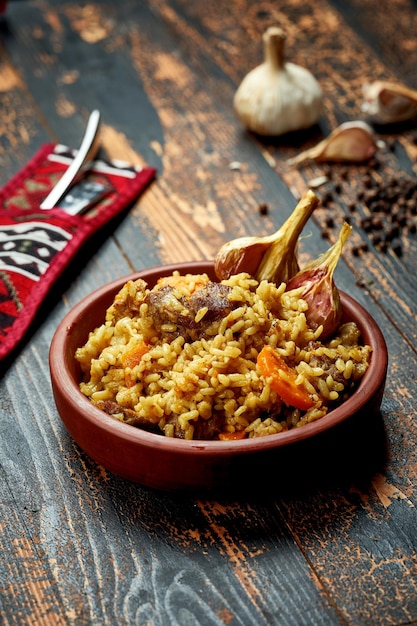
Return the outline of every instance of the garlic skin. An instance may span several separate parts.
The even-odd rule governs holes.
[[[378,124],[390,124],[405,121],[417,116],[417,91],[409,88],[403,85],[386,81],[374,81],[374,82],[363,86],[362,90],[364,101],[361,108],[371,121]]]
[[[273,242],[273,236],[259,238],[257,237],[248,236],[235,239],[224,244],[217,253],[215,260],[215,272],[218,279],[223,280],[227,279],[231,276],[242,272],[247,273],[254,277],[264,254]]]
[[[271,27],[263,34],[264,50],[264,62],[249,72],[242,81],[235,94],[233,103],[237,116],[248,129],[260,135],[267,136],[277,136],[289,132],[312,127],[318,120],[322,112],[322,105],[323,97],[321,87],[310,71],[298,65],[284,61],[284,50],[285,34],[279,27]]]
[[[311,160],[331,162],[363,162],[372,158],[379,148],[383,147],[385,144],[377,139],[372,128],[366,123],[362,121],[351,121],[342,124],[332,131],[330,135],[315,146],[302,152],[295,157],[287,160],[287,164],[291,166],[300,164],[306,161]]]

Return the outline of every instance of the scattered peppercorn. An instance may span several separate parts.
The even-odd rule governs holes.
[[[325,206],[330,202],[333,200],[333,196],[331,192],[330,191],[326,191],[328,192],[324,193],[321,200],[322,200],[322,204]]]
[[[392,246],[391,246],[394,253],[399,257],[403,256],[402,255],[403,250],[402,245],[400,241],[397,240],[393,242]]]
[[[374,230],[381,230],[383,227],[383,222],[380,216],[374,216],[371,221],[372,226]]]
[[[371,187],[372,183],[372,178],[368,175],[362,179],[364,180],[362,181],[364,186],[369,189]]]
[[[321,192],[322,206],[330,209],[329,204],[345,191],[350,198],[346,205],[346,212],[342,219],[359,227],[368,235],[370,243],[379,251],[385,253],[390,249],[398,256],[402,256],[404,250],[403,238],[409,234],[417,234],[417,179],[404,173],[398,173],[386,175],[383,171],[378,173],[382,166],[381,162],[374,158],[368,163],[368,167],[359,179],[355,169],[355,177],[349,186],[349,168],[335,166],[331,168],[327,166],[324,172],[329,180]],[[327,239],[331,239],[331,229],[338,227],[337,221],[326,212],[322,232],[322,236]],[[351,247],[351,253],[355,256],[367,251],[367,246],[355,245]],[[395,141],[391,143],[393,149]]]
[[[385,241],[381,241],[377,246],[380,251],[386,253],[389,247],[388,244],[389,243]]]

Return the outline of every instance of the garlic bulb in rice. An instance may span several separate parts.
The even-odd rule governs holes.
[[[264,50],[264,62],[249,72],[242,81],[234,96],[234,107],[237,115],[246,127],[259,135],[270,136],[277,136],[292,131],[308,128],[317,123],[322,111],[322,90],[316,78],[306,69],[296,64],[284,61],[284,50],[285,34],[279,27],[271,27],[263,34]]]
[[[317,259],[308,264],[297,274],[287,282],[287,291],[303,287],[301,296],[308,304],[308,309],[305,313],[308,325],[314,330],[320,326],[324,326],[320,338],[324,339],[332,335],[340,325],[342,314],[339,292],[334,282],[333,275],[345,243],[350,234],[352,228],[348,223],[344,222],[336,243]]]
[[[245,272],[255,277],[258,281],[265,280],[279,284],[286,281],[292,276],[298,272],[299,268],[295,252],[299,236],[305,225],[319,201],[317,195],[309,189],[299,201],[292,213],[285,222],[274,234],[263,237],[243,237],[228,242],[222,246],[215,258],[215,270],[218,280],[226,279],[235,274]]]

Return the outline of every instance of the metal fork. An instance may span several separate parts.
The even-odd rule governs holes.
[[[61,178],[41,204],[39,208],[46,210],[55,208],[68,190],[79,178],[94,158],[99,148],[98,133],[100,122],[100,111],[94,110],[90,115],[84,135],[79,149],[73,161]]]

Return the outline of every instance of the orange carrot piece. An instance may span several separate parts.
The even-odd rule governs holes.
[[[271,387],[282,399],[287,405],[292,406],[301,410],[307,410],[316,404],[304,386],[296,384],[297,374],[294,369],[290,368],[276,351],[270,346],[264,346],[257,358],[257,365],[262,376],[267,379]]]
[[[165,277],[159,278],[157,282],[157,288],[162,287],[168,285],[172,287],[176,288],[180,291],[184,289],[188,293],[190,281],[187,276],[179,275],[171,275]],[[207,284],[207,280],[204,276],[198,275],[193,276],[194,283],[194,287],[191,292],[195,292]]]
[[[139,364],[142,358],[146,353],[149,349],[147,344],[143,340],[140,343],[122,355],[121,361],[123,368],[132,368]]]

